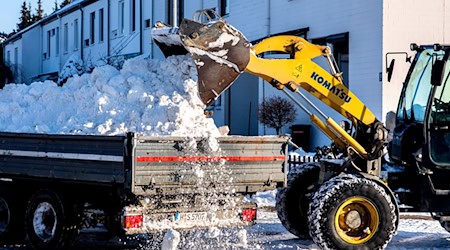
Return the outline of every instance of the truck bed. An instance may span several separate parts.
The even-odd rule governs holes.
[[[230,171],[233,180],[232,185],[236,192],[243,192],[247,193],[271,189],[278,185],[282,185],[285,179],[284,168],[286,159],[283,145],[288,138],[276,137],[256,137],[230,136],[219,138],[220,152],[213,153],[201,151],[201,141],[197,140],[198,150],[187,150],[184,144],[186,138],[165,136],[159,137],[138,136],[130,133],[125,136],[63,135],[32,134],[18,133],[0,133],[0,178],[17,178],[44,181],[55,181],[108,186],[119,185],[126,191],[138,195],[171,194],[190,193],[194,192],[196,179],[192,170],[194,164],[209,164],[213,167],[208,170],[215,171],[214,166],[223,167]]]

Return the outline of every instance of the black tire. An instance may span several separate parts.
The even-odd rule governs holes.
[[[448,221],[439,221],[441,226],[448,232],[450,232],[450,222]]]
[[[351,175],[344,175],[335,177],[326,182],[321,187],[315,194],[309,210],[308,221],[311,236],[316,244],[323,249],[341,249],[364,250],[384,249],[395,234],[397,230],[397,208],[390,196],[380,185],[373,181],[355,176]]]
[[[25,230],[32,247],[38,249],[62,249],[70,246],[79,232],[79,214],[74,206],[70,204],[65,205],[57,194],[48,190],[41,190],[30,197],[25,216]]]
[[[19,203],[22,201],[20,195],[16,194],[11,190],[0,189],[0,244],[3,245],[17,244],[22,242],[25,236],[24,229],[24,212],[23,205]],[[14,198],[14,194],[16,195]]]
[[[277,214],[282,224],[288,231],[301,239],[310,239],[307,219],[310,197],[314,192],[315,185],[318,181],[320,169],[320,163],[316,162],[306,163],[299,166],[289,172],[288,177],[287,186],[279,189],[276,198],[276,204]]]
[[[106,228],[108,232],[108,237],[121,236],[123,236],[125,233],[120,220],[120,212],[116,210],[107,210],[109,209],[105,210],[105,220],[104,225]]]
[[[441,217],[448,217],[450,214],[448,213],[435,213],[437,214],[432,214],[432,217],[436,220],[438,220],[441,226],[448,232],[450,232],[450,221],[447,221],[441,220]]]

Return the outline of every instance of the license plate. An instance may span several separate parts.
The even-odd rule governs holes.
[[[190,212],[186,213],[176,213],[174,217],[174,220],[177,222],[193,222],[206,221],[207,217],[207,213],[205,212]]]

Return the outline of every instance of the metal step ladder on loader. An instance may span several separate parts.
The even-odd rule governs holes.
[[[280,221],[289,231],[300,238],[312,238],[317,245],[324,249],[383,249],[397,232],[399,218],[399,211],[395,195],[380,176],[382,167],[381,161],[387,141],[388,131],[366,106],[345,86],[329,47],[312,44],[302,38],[294,36],[276,36],[268,38],[255,45],[251,44],[242,33],[222,19],[213,10],[204,10],[195,13],[194,20],[183,19],[178,27],[170,27],[160,23],[153,31],[153,38],[159,44],[165,55],[190,53],[197,67],[200,96],[205,105],[209,105],[224,91],[230,86],[241,73],[245,72],[259,76],[276,88],[282,91],[310,116],[311,122],[327,135],[342,152],[342,158],[334,161],[324,160],[319,163],[307,163],[291,170],[287,175],[287,185],[277,193],[277,210]],[[317,98],[349,120],[342,127],[316,107],[303,92],[306,92]],[[268,52],[283,53],[289,55],[289,59],[266,59],[261,56]],[[323,57],[329,65],[327,70],[314,61]],[[402,99],[409,93],[403,89]],[[307,104],[317,115],[310,111],[303,103]],[[437,72],[438,67],[433,64],[432,68]],[[409,72],[414,70],[414,62]],[[295,96],[299,97],[303,102],[298,101]],[[403,125],[399,122],[396,128]]]

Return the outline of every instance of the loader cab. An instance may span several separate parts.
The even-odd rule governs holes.
[[[450,47],[446,46],[434,45],[436,46],[412,46],[417,53],[407,75],[402,91],[397,111],[396,124],[394,131],[393,139],[390,144],[390,153],[391,159],[403,164],[423,167],[426,169],[442,169],[450,170],[450,63],[449,59]]]

